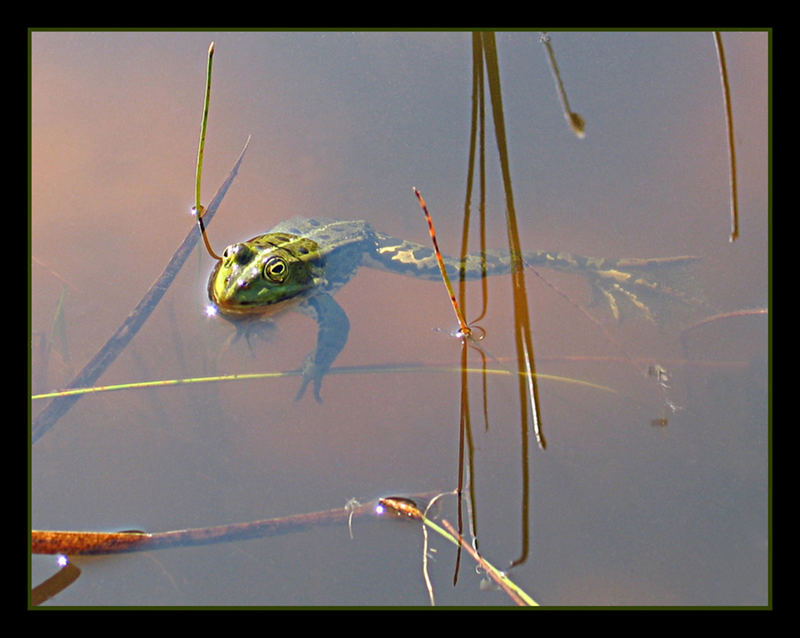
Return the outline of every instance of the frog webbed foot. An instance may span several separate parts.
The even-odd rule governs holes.
[[[675,318],[695,308],[702,307],[704,302],[691,275],[691,269],[699,258],[689,256],[647,259],[621,259],[610,265],[585,273],[592,289],[592,305],[599,303],[607,307],[617,321],[627,314],[635,314],[643,317],[653,323],[661,324],[670,318]]]
[[[323,403],[320,394],[322,380],[325,374],[328,370],[329,366],[324,368],[314,361],[314,353],[310,353],[305,359],[301,367],[302,379],[301,385],[295,397],[295,401],[300,400],[304,395],[307,387],[313,380],[313,386],[314,398],[319,403]]]

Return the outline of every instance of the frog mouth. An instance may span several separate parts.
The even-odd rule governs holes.
[[[246,300],[233,298],[229,286],[216,286],[217,272],[218,268],[211,273],[208,284],[208,297],[217,313],[231,319],[262,318],[276,314],[302,301],[306,296],[306,290],[298,290],[293,294],[287,290],[282,291],[281,295],[272,299],[266,298]]]
[[[211,300],[221,315],[234,319],[257,318],[267,317],[278,313],[300,302],[303,298],[299,296],[298,297],[281,299],[271,303],[266,304],[262,302],[253,301],[249,301],[230,303],[219,301],[212,297]]]
[[[306,296],[300,291],[294,295],[283,295],[274,299],[235,300],[218,295],[215,290],[212,276],[208,288],[209,298],[220,314],[234,318],[255,317],[263,317],[276,314],[303,300]]]

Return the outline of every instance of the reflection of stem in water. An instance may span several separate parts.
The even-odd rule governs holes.
[[[463,264],[469,251],[469,236],[476,147],[479,154],[479,238],[482,266],[485,270],[486,235],[485,230],[485,117],[483,55],[479,37],[473,33],[472,57],[473,61],[470,141],[468,160],[467,180],[462,229],[461,259]],[[475,495],[474,448],[471,426],[468,385],[468,352],[466,340],[462,340],[458,468],[457,503],[458,530],[463,530],[462,497],[466,483],[470,488],[468,492],[470,503],[469,512],[470,530],[473,542],[477,548],[477,528]],[[482,309],[473,323],[479,321],[485,316],[488,305],[488,280],[483,276],[480,280],[482,295]],[[475,348],[481,353],[484,370],[482,377],[484,423],[488,432],[488,409],[486,385],[485,358],[480,348]],[[459,301],[466,316],[466,272],[462,266],[459,279]],[[453,578],[454,585],[457,580],[462,549],[458,545]],[[476,139],[479,133],[479,144]]]
[[[514,326],[517,357],[517,370],[527,373],[520,375],[518,385],[520,396],[522,451],[523,455],[522,552],[512,565],[519,564],[527,558],[529,531],[528,522],[529,484],[528,451],[528,406],[530,401],[531,419],[534,433],[541,448],[546,448],[546,441],[542,433],[539,414],[538,393],[525,288],[524,269],[512,193],[495,38],[493,33],[473,33],[473,75],[472,118],[466,195],[465,199],[461,254],[462,262],[468,251],[469,222],[476,148],[478,146],[479,161],[480,201],[479,205],[481,254],[485,254],[485,148],[484,67],[488,80],[493,119],[506,199],[506,218],[514,295]],[[473,451],[467,394],[467,375],[462,373],[458,490],[458,530],[462,529],[462,500],[465,473],[464,460],[468,448],[470,495],[474,499],[474,474],[472,466]],[[466,302],[464,275],[462,270],[459,291],[462,310],[466,314]],[[486,277],[482,279],[483,307],[480,317],[485,314],[488,300]],[[462,351],[462,370],[466,369],[466,342]],[[472,500],[471,521],[475,532],[475,504]],[[484,413],[488,430],[485,384],[484,377]],[[476,143],[478,121],[480,125],[480,144]],[[460,552],[459,548],[454,581],[457,576]]]
[[[494,33],[481,33],[484,50],[494,126],[506,200],[506,218],[514,293],[515,327],[518,357],[521,370],[525,365],[534,375],[533,393],[530,395],[532,412],[531,417],[537,440],[542,448],[546,447],[546,442],[541,431],[538,393],[535,383],[535,368],[524,273],[524,269],[512,189],[504,120],[498,60]],[[528,396],[524,380],[520,378],[521,400]],[[522,400],[523,407],[528,402]]]
[[[67,289],[67,285],[63,283],[61,293],[58,301],[53,320],[49,333],[38,333],[39,341],[38,345],[32,352],[32,357],[37,355],[38,361],[32,374],[32,388],[46,388],[48,370],[50,363],[50,356],[54,348],[61,354],[61,358],[65,365],[69,365],[71,360],[67,338],[66,322],[64,316],[64,308]],[[32,338],[36,338],[37,333],[33,333]]]
[[[504,120],[498,59],[494,34],[490,32],[480,33],[485,57],[496,142],[497,143],[506,200],[506,218],[514,295],[514,319],[518,369],[526,368],[531,374],[533,381],[530,387],[530,407],[534,433],[541,448],[547,447],[541,430],[537,383],[535,375],[534,355],[532,342],[523,264],[512,189]],[[529,480],[527,455],[528,385],[524,377],[518,377],[521,415],[521,437],[523,458],[522,479],[523,494],[522,505],[522,550],[520,556],[512,562],[512,566],[520,564],[527,559],[529,543]]]
[[[199,239],[199,234],[193,225],[187,235],[170,260],[164,270],[123,323],[94,357],[66,387],[71,388],[90,387],[123,350],[145,322],[160,301]],[[68,411],[81,395],[77,394],[56,398],[37,416],[32,427],[32,442],[36,442],[42,436]],[[247,147],[246,143],[227,178],[220,187],[205,212],[204,218],[206,222],[210,222],[237,173]]]
[[[485,162],[485,116],[483,55],[479,37],[474,33],[473,38],[473,74],[470,141],[466,190],[462,231],[461,259],[463,263],[469,251],[469,236],[476,147],[476,136],[479,132],[479,162],[479,249],[482,261],[482,266],[485,270],[486,235]],[[481,277],[482,302],[482,310],[473,323],[481,320],[486,313],[488,304],[488,282],[486,277]],[[459,299],[466,315],[466,274],[463,268],[460,272],[459,291]]]

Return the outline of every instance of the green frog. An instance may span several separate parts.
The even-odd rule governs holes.
[[[321,218],[309,219],[295,217],[282,222],[266,233],[228,246],[210,275],[208,286],[211,313],[220,315],[233,322],[246,334],[266,319],[289,308],[310,315],[318,324],[317,345],[302,364],[302,383],[295,400],[303,396],[309,383],[313,383],[314,397],[319,402],[322,380],[346,343],[349,331],[349,318],[333,297],[334,293],[352,278],[360,265],[424,279],[441,279],[441,274],[432,248],[379,233],[366,221],[342,221]],[[596,297],[603,298],[617,319],[621,300],[652,321],[656,318],[646,300],[675,296],[685,302],[693,301],[687,295],[652,278],[652,274],[686,266],[699,258],[689,256],[652,259],[606,259],[532,250],[522,255],[526,267],[542,266],[581,274],[587,278]],[[450,278],[476,279],[510,272],[511,262],[508,252],[488,251],[483,254],[468,254],[462,259],[443,257]]]

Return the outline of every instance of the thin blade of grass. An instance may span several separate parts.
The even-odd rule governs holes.
[[[301,370],[250,373],[238,373],[205,377],[145,381],[102,386],[67,388],[46,393],[32,395],[31,400],[39,400],[79,395],[127,390],[137,390],[150,388],[203,383],[212,383],[253,380],[276,379],[303,375]],[[457,373],[468,374],[512,376],[516,374],[524,376],[532,374],[528,371],[517,371],[507,368],[489,368],[485,366],[478,368],[470,368],[464,365],[460,367],[417,364],[403,365],[394,365],[386,366],[342,366],[331,368],[328,374],[400,374],[404,373],[417,374],[424,372],[448,374]],[[618,395],[618,390],[586,380],[540,373],[536,373],[536,379],[555,381],[587,387]],[[568,357],[567,360],[592,360],[588,357]]]
[[[739,237],[738,210],[738,198],[737,175],[734,134],[731,100],[726,61],[720,31],[715,31],[714,36],[718,57],[725,110],[730,169],[730,187],[731,227],[729,241],[733,242]]]
[[[442,527],[435,523],[423,513],[421,509],[414,504],[413,500],[405,498],[395,498],[390,497],[379,499],[379,504],[398,515],[418,520],[444,538],[458,547],[463,547],[476,561],[487,574],[518,604],[523,605],[538,606],[538,603],[523,590],[509,579],[507,575],[480,556],[458,533],[448,521],[442,520]]]

